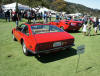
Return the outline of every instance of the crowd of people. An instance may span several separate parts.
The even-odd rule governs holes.
[[[93,27],[94,31],[93,29],[94,33],[93,35],[97,35],[98,29],[100,32],[100,19],[97,17],[93,17],[88,15],[78,16],[79,17],[75,16],[65,16],[67,15],[63,16],[62,14],[58,14],[60,15],[56,15],[56,20],[62,20],[62,18],[66,19],[67,20],[71,20],[71,19],[75,20],[79,20],[79,18],[82,22],[83,20],[82,31],[84,36],[91,36],[92,29]]]
[[[97,17],[94,19],[85,15],[83,18],[83,24],[84,22],[82,29],[82,33],[83,31],[84,36],[91,36],[92,26],[94,30],[94,35],[98,35],[97,34],[98,29],[100,32],[100,19]]]
[[[50,11],[48,12],[45,11],[43,14],[42,12],[40,13],[37,11],[29,10],[25,11],[21,10],[17,12],[18,11],[6,10],[8,11],[4,12],[4,15],[7,22],[14,21],[15,21],[17,27],[19,25],[19,21],[22,21],[22,18],[26,18],[30,24],[31,22],[35,24],[37,19],[38,20],[40,20],[38,21],[43,20],[44,23],[47,23],[52,21],[52,15]],[[84,36],[91,36],[91,31],[93,26],[94,30],[94,35],[97,35],[98,28],[100,32],[100,19],[98,17],[94,18],[96,17],[92,17],[85,15],[83,16],[77,17],[83,21],[82,31]],[[58,21],[64,19],[75,19],[75,16],[67,16],[63,14],[59,13],[57,13],[55,17],[56,17],[56,21]],[[1,11],[0,14],[1,16]]]
[[[46,10],[43,14],[42,12],[40,13],[36,11],[30,10],[25,11],[21,10],[23,11],[17,11],[19,12],[15,11],[7,10],[8,11],[4,12],[4,14],[6,21],[10,22],[11,21],[15,21],[16,22],[16,26],[18,26],[19,21],[23,20],[21,19],[23,18],[27,19],[30,24],[32,20],[33,23],[36,23],[36,20],[40,20],[39,21],[43,19],[44,23],[48,23],[46,22],[51,21],[51,12],[46,12]]]

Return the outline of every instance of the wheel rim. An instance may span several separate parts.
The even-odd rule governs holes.
[[[26,47],[24,43],[23,44],[23,52],[26,53]]]

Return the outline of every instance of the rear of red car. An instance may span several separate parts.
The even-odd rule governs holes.
[[[69,25],[67,29],[68,30],[78,31],[82,26],[83,25],[82,21],[69,21],[68,23]]]
[[[72,47],[74,44],[74,37],[69,34],[65,32],[61,32],[59,33],[54,33],[50,34],[52,33],[41,34],[35,35],[36,41],[37,39],[37,43],[36,52],[39,53],[47,53],[56,51],[68,48]]]
[[[65,49],[68,48],[69,48],[74,45],[72,43],[68,43],[70,42],[66,40],[67,41],[60,41],[56,42],[42,43],[37,45],[37,49],[36,49],[38,53],[45,52],[43,53],[48,52],[52,52]],[[74,40],[69,40],[72,42],[74,42]]]

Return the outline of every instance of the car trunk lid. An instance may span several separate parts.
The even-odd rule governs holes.
[[[68,33],[66,32],[56,32],[54,33],[48,33],[40,34],[36,34],[35,36],[37,43],[42,43],[53,42],[65,40],[69,39],[73,39],[75,38]]]
[[[70,45],[74,43],[74,37],[69,34],[70,33],[64,32],[57,32],[53,33],[49,33],[41,34],[36,34],[35,36],[37,43],[37,51],[46,50],[52,49],[58,47],[62,47],[68,45]],[[67,44],[65,43],[68,42]],[[63,43],[63,44],[62,45],[62,43]]]

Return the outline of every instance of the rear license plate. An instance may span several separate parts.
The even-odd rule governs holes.
[[[53,47],[56,47],[61,46],[61,42],[55,42],[54,44],[53,42]]]

